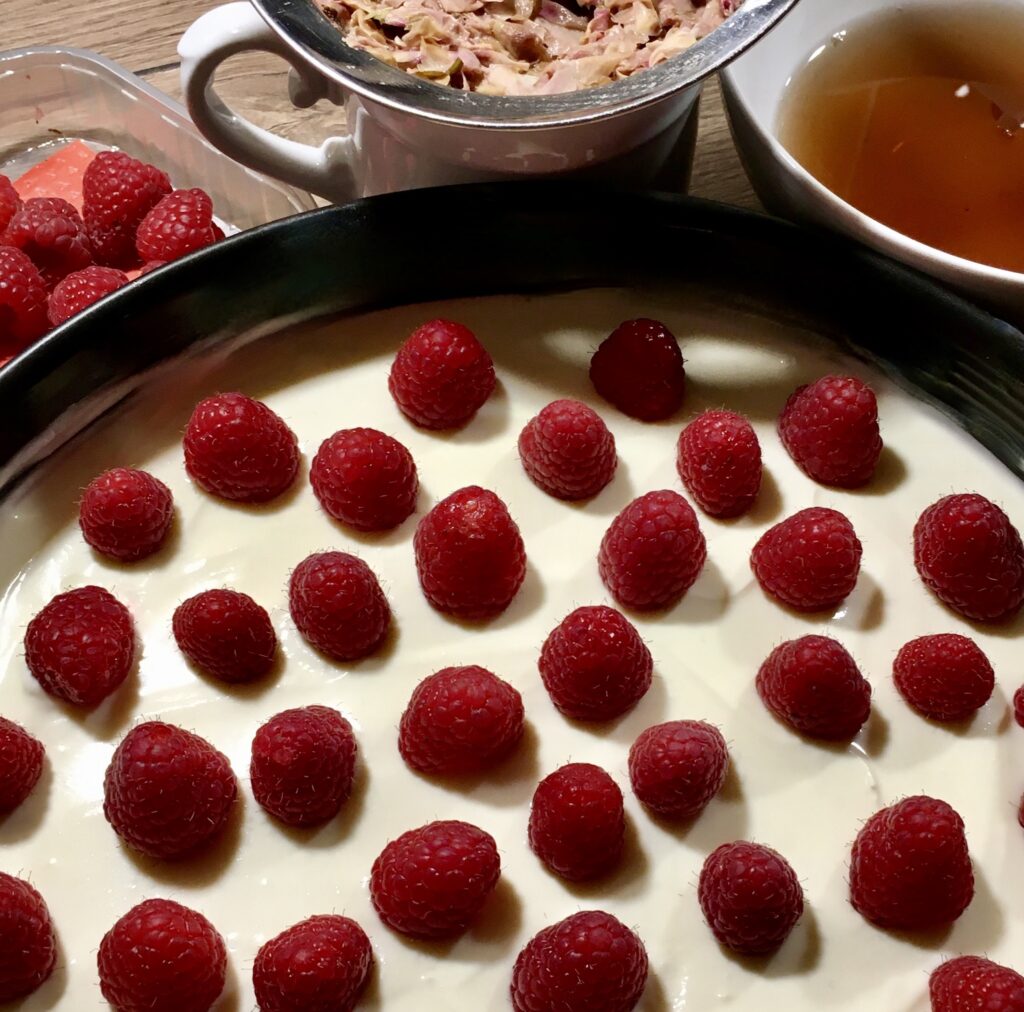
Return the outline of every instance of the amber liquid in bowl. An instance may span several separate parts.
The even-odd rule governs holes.
[[[820,46],[790,82],[778,124],[779,138],[796,159],[831,191],[866,214],[912,238],[966,259],[1024,273],[1024,4],[1005,5],[969,0],[956,7],[906,8],[854,22]]]

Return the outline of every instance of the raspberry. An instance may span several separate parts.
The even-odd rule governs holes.
[[[439,611],[464,619],[484,619],[496,616],[507,608],[522,584],[526,569],[525,549],[518,527],[500,498],[494,492],[470,485],[453,493],[436,505],[418,524],[414,538],[415,557],[421,587],[430,604]]]
[[[213,222],[212,200],[202,189],[175,190],[164,196],[148,211],[138,226],[135,241],[138,257],[144,262],[158,260],[171,261],[209,245],[221,238]]]
[[[812,507],[800,511],[772,527],[761,536],[751,553],[751,568],[762,588],[783,603],[799,611],[815,611],[838,606],[854,588],[859,573],[862,547],[850,521],[835,509]]]
[[[581,500],[595,495],[611,481],[616,470],[617,460],[614,438],[599,415],[582,402],[569,399],[553,401],[529,421],[520,434],[518,442],[519,453],[525,472],[541,490],[556,498],[567,500]]]
[[[97,266],[89,266],[67,275],[56,284],[50,296],[47,311],[48,321],[54,326],[60,325],[102,298],[127,284],[129,279],[122,271],[107,267]]]
[[[276,498],[292,485],[298,469],[299,451],[295,435],[280,417],[264,404],[240,393],[222,393],[205,399],[196,406],[186,428],[183,441],[186,471],[207,492],[225,499],[250,503],[262,503]]]
[[[87,166],[82,179],[83,201],[83,215],[97,263],[128,269],[135,267],[140,263],[135,247],[135,238],[139,225],[148,213],[172,188],[168,176],[161,170],[118,151],[102,151]]]
[[[32,791],[41,776],[45,754],[44,745],[19,725],[0,716],[0,813],[9,813],[22,804]]]
[[[1024,1012],[1024,977],[1013,970],[984,958],[973,956],[962,956],[948,960],[931,973],[929,985],[932,1012]]]
[[[677,720],[650,727],[643,731],[634,742],[629,752],[629,774],[634,794],[648,809],[665,818],[684,820],[697,817],[720,790],[726,778],[729,762],[728,748],[721,733],[716,727],[700,721]]]
[[[865,823],[853,844],[850,871],[850,893],[852,905],[869,921],[884,929],[922,931],[944,927],[957,919],[970,904],[974,891],[974,879],[962,818],[945,802],[925,796],[908,798],[876,813]]]
[[[683,497],[673,491],[662,490],[650,492],[634,500],[618,514],[603,537],[599,552],[599,570],[602,579],[620,605],[638,610],[653,610],[666,608],[676,603],[694,583],[702,570],[706,557],[706,544],[695,513]]]
[[[446,667],[418,683],[401,720],[399,734],[399,750],[408,767],[423,773],[445,775],[475,773],[491,767],[509,755],[521,741],[524,731],[524,708],[520,693],[512,686],[481,666]]]
[[[338,711],[324,706],[314,705],[282,711],[261,726],[253,739],[250,771],[253,793],[257,801],[268,813],[290,826],[307,827],[325,823],[336,815],[350,795],[354,777],[357,748],[350,724]]]
[[[192,855],[222,832],[232,811],[237,793],[237,782],[226,757],[199,736],[175,726],[152,720],[132,728],[115,750],[104,779],[104,815],[126,845],[150,857],[172,860]]]
[[[313,554],[301,562],[292,573],[289,586],[289,607],[295,625],[306,640],[327,656],[337,661],[353,661],[373,653],[385,639],[391,624],[390,607],[372,570],[361,560],[349,554],[334,551]]]
[[[968,719],[990,699],[995,686],[994,672],[987,657],[971,639],[957,634],[926,635],[910,641],[901,648],[894,661],[893,672],[896,688],[911,707],[923,716],[938,721],[958,721]]]
[[[369,940],[362,928],[352,919],[338,915],[317,915],[296,924],[265,943],[257,954],[253,970],[254,989],[260,1012],[352,1012],[369,978],[373,964],[373,954]]]
[[[467,327],[451,321],[439,319],[424,324],[414,331],[397,352],[389,376],[389,389],[400,410],[414,423],[426,429],[439,430],[460,427],[470,420],[491,395],[496,383],[492,359],[485,348]]]
[[[644,696],[651,684],[653,664],[651,654],[634,627],[621,613],[607,606],[580,607],[567,616],[546,638],[538,663],[543,682],[556,708],[569,718],[587,721],[607,721],[625,714]]]
[[[95,586],[86,586],[56,596],[29,622],[24,639],[26,662],[30,672],[48,694],[67,703],[83,706],[95,706],[120,686],[131,670],[135,654],[135,631],[129,611],[107,591]]]
[[[515,1012],[630,1012],[639,1002],[647,981],[648,967],[647,953],[640,938],[612,915],[601,911],[582,911],[540,931],[524,947],[515,961],[511,985],[512,1004]]]
[[[555,873],[571,881],[585,881],[605,875],[619,864],[623,852],[625,825],[622,793],[612,778],[600,767],[586,763],[569,763],[542,779],[534,793],[529,822],[529,840],[531,848],[544,864]]]
[[[974,493],[947,496],[924,510],[916,524],[913,533],[915,565],[923,581],[944,604],[968,618],[984,622],[1004,622],[1016,615],[1024,601],[1024,548],[1020,534],[1003,511],[983,496]]]
[[[20,248],[36,264],[47,286],[51,287],[64,276],[88,266],[93,262],[91,247],[81,217],[71,204],[60,198],[45,197],[27,199],[11,219],[4,237],[4,243]]]
[[[36,991],[50,977],[56,962],[56,942],[53,924],[47,907],[41,895],[28,882],[0,871],[0,1003],[12,1002]]]
[[[116,1012],[208,1012],[222,992],[225,984],[227,956],[224,940],[208,919],[198,912],[168,899],[149,899],[135,906],[119,919],[101,940],[97,958],[101,992]]]
[[[834,639],[818,635],[808,635],[781,644],[774,649],[760,667],[756,680],[757,691],[768,710],[798,733],[823,740],[850,741],[858,732],[870,715],[872,690],[848,651]]]
[[[277,641],[268,613],[248,595],[228,589],[215,589],[202,592],[186,600],[176,608],[172,621],[173,634],[178,647],[193,665],[204,673],[227,683],[245,683],[261,678],[271,670],[276,659]]]
[[[123,562],[137,561],[154,553],[164,544],[173,520],[173,501],[171,492],[165,484],[145,471],[128,468],[114,468],[94,478],[84,490],[79,506],[79,523],[86,542],[99,553]]]
[[[1024,727],[1024,684],[1015,691],[1013,698],[1013,703],[1014,717],[1016,722],[1019,726]]]
[[[804,905],[803,891],[795,873],[785,858],[769,847],[749,842],[740,841],[721,845],[706,858],[698,883],[699,903],[712,932],[721,944],[740,954],[751,956],[767,955],[781,946],[802,916]]]
[[[416,466],[407,448],[395,439],[375,429],[355,428],[338,431],[322,443],[311,465],[310,480],[317,499],[330,516],[361,531],[387,531],[401,524],[414,510],[418,486]]]
[[[0,174],[0,237],[2,237],[15,213],[21,208],[22,202],[18,193],[10,179],[6,175]]]
[[[677,450],[677,469],[683,483],[704,512],[717,518],[732,518],[745,513],[756,499],[762,479],[762,466],[760,444],[750,422],[742,415],[727,410],[708,410],[689,423],[680,434]]]
[[[794,461],[809,477],[823,484],[852,489],[866,484],[873,476],[883,446],[879,431],[876,396],[870,387],[854,377],[826,376],[811,384],[800,387],[789,398],[778,421],[778,429],[782,442]]]
[[[46,287],[40,272],[27,255],[20,250],[8,245],[0,245],[0,359],[12,357],[45,333],[48,328]]]
[[[667,418],[681,407],[685,388],[685,375],[683,358],[675,337],[664,324],[648,319],[636,319],[622,323],[600,345],[592,357],[589,372],[591,381],[597,393],[624,413],[640,420],[653,421]]]
[[[408,832],[387,844],[373,864],[370,881],[371,900],[382,921],[394,931],[419,939],[451,938],[462,934],[476,917],[500,877],[500,860],[494,839],[481,829],[462,821],[438,821]]]

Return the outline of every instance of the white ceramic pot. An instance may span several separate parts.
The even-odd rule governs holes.
[[[758,46],[722,71],[722,84],[733,135],[754,188],[767,208],[784,216],[840,230],[983,301],[996,305],[1018,320],[1024,315],[1024,274],[975,263],[918,242],[874,220],[833,194],[796,161],[777,138],[781,106],[793,75],[804,65],[813,52],[852,20],[893,9],[893,0],[802,0],[790,15]],[[900,0],[897,6],[902,9],[931,6],[943,0]],[[1024,14],[1024,0],[1001,0],[1005,4]]]
[[[227,4],[205,14],[186,31],[179,44],[183,86],[189,111],[201,132],[217,147],[244,164],[337,202],[385,191],[449,183],[574,172],[599,166],[622,182],[648,183],[672,150],[694,108],[702,80],[748,46],[792,7],[796,0],[748,0],[729,20],[690,50],[654,68],[614,84],[558,96],[500,97],[467,93],[414,78],[346,45],[337,29],[310,0],[255,0]],[[300,108],[324,98],[345,106],[349,134],[326,139],[318,148],[286,140],[253,125],[229,109],[212,88],[215,70],[229,56],[252,50],[273,52],[292,64],[291,99]]]

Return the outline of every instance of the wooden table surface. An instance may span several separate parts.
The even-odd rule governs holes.
[[[150,84],[180,99],[177,41],[187,26],[218,0],[78,0],[70,8],[65,0],[2,0],[5,21],[0,43],[4,49],[46,44],[78,47],[97,51],[146,79]],[[243,115],[290,138],[318,142],[344,124],[341,111],[323,102],[311,110],[296,110],[287,99],[286,66],[281,60],[261,53],[228,60],[219,72],[218,87],[225,99]],[[693,194],[749,207],[759,206],[740,165],[725,120],[717,81],[710,81],[704,91],[691,189]]]

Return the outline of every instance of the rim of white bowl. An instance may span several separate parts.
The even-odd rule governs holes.
[[[959,271],[1002,285],[1014,285],[1024,288],[1024,273],[996,267],[955,255],[910,237],[866,214],[834,193],[807,170],[789,151],[777,137],[773,129],[766,129],[761,118],[754,113],[737,81],[735,67],[722,68],[719,74],[728,101],[732,101],[741,107],[748,121],[776,160],[805,187],[811,190],[818,199],[848,214],[871,237],[908,253],[914,258],[910,265],[926,269],[931,264],[949,271]],[[750,62],[758,53],[752,49],[744,58]]]

